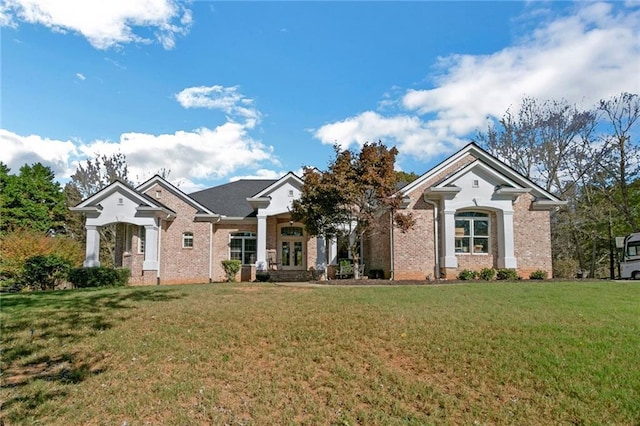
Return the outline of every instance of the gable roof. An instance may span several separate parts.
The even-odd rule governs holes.
[[[278,181],[271,179],[259,180],[247,179],[232,182],[218,186],[199,191],[189,194],[192,199],[223,216],[240,218],[243,217],[255,217],[256,213],[247,201],[247,199],[261,192]]]
[[[274,180],[272,184],[262,190],[258,193],[254,194],[251,198],[259,198],[268,196],[272,192],[286,182],[291,180],[300,188],[303,184],[303,180],[292,172],[288,172],[287,174],[277,180]]]
[[[117,192],[127,196],[131,199],[136,201],[142,207],[147,209],[164,211],[175,215],[175,211],[150,197],[130,187],[122,181],[117,179],[110,184],[86,199],[82,201],[76,206],[70,208],[71,211],[82,212],[96,211],[101,210],[100,202],[110,195]]]
[[[137,187],[136,190],[144,196],[153,201],[158,202],[144,192],[156,184],[158,184],[170,191],[176,196],[197,209],[197,213],[208,215],[215,215],[215,211],[207,206],[203,205],[160,176],[156,174],[151,178]]]
[[[546,200],[546,202],[555,205],[561,205],[566,203],[561,200],[515,170],[493,156],[476,144],[472,142],[467,145],[460,150],[431,169],[414,181],[400,190],[398,194],[404,196],[418,187],[465,156],[469,154],[473,155],[477,160],[467,167],[477,167],[477,164],[481,164],[501,175],[506,179],[511,181],[521,188],[531,188],[534,196],[538,199]],[[460,170],[455,170],[433,186],[440,184],[449,180],[452,176],[457,174]]]

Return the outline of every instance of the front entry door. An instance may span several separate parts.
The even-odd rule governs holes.
[[[304,239],[302,227],[288,226],[280,228],[279,243],[279,255],[282,267],[285,270],[301,270],[305,269],[305,250]]]

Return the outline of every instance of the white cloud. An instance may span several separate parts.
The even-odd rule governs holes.
[[[261,119],[261,113],[254,106],[254,101],[242,95],[238,90],[238,86],[230,87],[226,87],[219,85],[212,86],[200,86],[187,88],[183,90],[175,95],[176,100],[185,108],[203,108],[220,110],[229,115],[230,118],[237,117],[243,118],[247,127],[252,129]]]
[[[187,34],[192,22],[191,11],[184,6],[182,2],[175,0],[139,0],[133,1],[117,0],[4,0],[0,6],[0,25],[16,27],[21,22],[43,25],[57,32],[72,32],[82,34],[94,48],[105,49],[127,43],[149,43],[153,41],[135,32],[137,28],[151,29],[157,41],[166,49],[172,49],[175,45],[176,36]]]
[[[78,79],[83,81],[87,79],[86,78],[82,73],[76,73],[76,76]]]
[[[244,179],[260,179],[262,180],[267,179],[271,180],[271,179],[275,180],[289,173],[285,171],[278,171],[266,169],[257,169],[254,174],[239,176],[234,176],[228,180],[232,182]]]
[[[456,149],[478,129],[484,129],[487,116],[501,117],[509,107],[518,106],[524,96],[546,99],[563,99],[588,107],[600,99],[605,99],[625,91],[639,93],[640,89],[640,12],[637,6],[628,8],[615,8],[609,3],[580,3],[574,15],[560,17],[539,25],[529,36],[491,55],[478,56],[457,54],[440,59],[437,65],[440,72],[435,78],[435,88],[421,90],[408,90],[399,100],[400,114],[390,117],[368,111],[341,121],[324,125],[315,132],[316,138],[327,144],[338,142],[345,147],[379,139],[395,141],[401,153],[423,158],[435,153],[445,153]],[[394,104],[394,100],[386,93],[378,107],[386,109]]]
[[[31,165],[38,162],[50,167],[57,176],[68,177],[70,176],[68,168],[69,159],[77,155],[77,148],[73,141],[69,141],[54,140],[35,135],[21,136],[4,129],[0,129],[0,146],[2,146],[0,153],[0,160],[12,169],[12,173],[17,173],[20,168],[26,164]]]
[[[126,155],[130,176],[134,181],[143,181],[162,169],[170,170],[169,179],[173,182],[182,183],[187,187],[199,189],[199,184],[194,182],[227,178],[237,171],[246,168],[253,169],[265,163],[279,165],[272,148],[248,136],[244,127],[236,123],[226,123],[213,129],[203,128],[192,131],[179,131],[172,134],[155,135],[140,133],[123,133],[118,141],[94,141],[87,143],[52,140],[36,136],[21,136],[6,130],[0,129],[0,145],[4,148],[0,153],[0,160],[16,171],[24,164],[39,162],[51,167],[59,180],[69,178],[80,162],[97,155],[121,153]]]

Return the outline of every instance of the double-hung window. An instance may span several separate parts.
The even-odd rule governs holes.
[[[455,252],[462,254],[488,254],[490,245],[489,228],[489,214],[481,212],[457,212],[455,219]]]
[[[182,235],[182,247],[185,248],[193,248],[194,244],[194,239],[193,232],[184,232]]]
[[[245,265],[255,264],[257,251],[257,243],[256,234],[252,232],[236,232],[230,234],[230,259],[235,260],[240,260]]]

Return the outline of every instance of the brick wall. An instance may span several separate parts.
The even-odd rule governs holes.
[[[146,191],[146,194],[156,199],[156,190],[161,190],[161,196],[158,201],[169,207],[177,213],[177,217],[172,221],[162,221],[160,250],[160,284],[197,283],[205,283],[209,281],[209,268],[210,224],[206,222],[195,222],[194,217],[197,210],[165,188],[155,185]],[[193,248],[182,248],[183,232],[193,232]]]
[[[229,260],[230,256],[229,241],[230,243],[230,234],[234,232],[250,232],[257,233],[257,223],[251,224],[252,223],[243,224],[229,224],[219,223],[214,225],[213,248],[213,281],[221,282],[227,280],[221,262],[224,260]],[[245,278],[255,278],[255,270],[247,270],[245,267],[242,275]],[[240,273],[237,279],[242,278]]]
[[[407,279],[423,280],[435,278],[435,263],[434,224],[434,211],[433,206],[425,202],[420,191],[419,198],[413,199],[409,209],[416,223],[413,228],[403,233],[395,227],[394,234],[394,279],[398,280]]]
[[[533,197],[529,194],[523,194],[518,199],[514,205],[514,233],[515,254],[518,264],[518,273],[523,279],[528,279],[531,272],[538,270],[542,270],[547,272],[549,278],[552,278],[552,262],[550,228],[550,211],[537,211],[531,210],[531,204]]]

